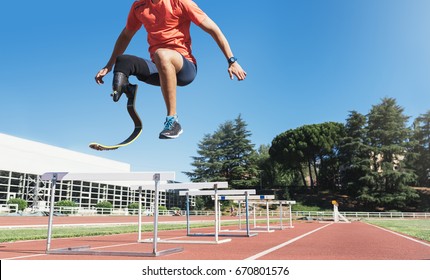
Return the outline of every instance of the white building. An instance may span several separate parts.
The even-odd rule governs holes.
[[[37,207],[41,204],[48,205],[50,200],[50,183],[41,181],[39,176],[46,172],[83,172],[87,173],[100,172],[130,172],[131,168],[130,164],[116,161],[73,151],[0,133],[0,205],[5,204],[12,198],[21,198],[27,201],[30,206]],[[138,201],[138,193],[126,186],[113,185],[94,182],[72,181],[63,181],[56,187],[55,201],[68,200],[75,201],[79,207],[88,208],[95,206],[99,201],[110,201],[115,208],[125,208],[130,204]],[[148,191],[143,194],[144,208],[151,208],[154,196],[152,191]],[[166,205],[166,193],[160,193],[160,205]]]

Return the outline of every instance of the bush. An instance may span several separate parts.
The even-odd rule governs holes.
[[[222,201],[220,208],[221,212],[229,212],[232,206],[235,208],[238,208],[238,204],[236,203],[231,202],[233,201],[225,200],[227,201]]]
[[[139,207],[139,203],[135,202],[137,203],[132,203],[128,205],[128,208],[131,209],[138,209]]]
[[[54,206],[59,207],[75,207],[79,206],[73,201],[67,200],[62,200],[55,203]],[[71,210],[67,210],[61,209],[61,213],[64,214],[72,214],[72,212]]]
[[[21,211],[22,211],[27,208],[27,201],[24,200],[19,198],[13,198],[8,201],[7,200],[7,204],[17,204],[18,206],[18,210]]]
[[[134,214],[138,212],[134,210],[139,208],[139,203],[135,202],[136,203],[132,203],[128,205],[129,212],[130,214]]]
[[[269,210],[276,211],[278,209],[279,205],[275,204],[271,204],[270,206],[269,204]]]
[[[97,207],[97,213],[100,214],[111,214],[113,206],[111,202],[107,201],[102,201],[98,203],[97,203],[95,207],[96,209]]]
[[[299,203],[292,205],[292,211],[323,211],[326,209],[323,209],[317,206],[311,206],[303,205],[302,203]]]
[[[57,202],[53,205],[55,206],[60,207],[77,207],[77,205],[74,201],[66,200],[62,200]]]

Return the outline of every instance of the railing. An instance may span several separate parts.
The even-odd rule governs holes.
[[[391,218],[389,219],[398,218],[407,218],[426,219],[430,219],[430,213],[426,212],[348,212],[342,212],[340,211],[338,212],[347,218],[352,219],[375,218]],[[331,211],[295,211],[292,213],[295,218],[302,217],[313,218],[317,219],[332,218],[334,213]]]
[[[130,215],[138,215],[138,209],[132,209],[124,208],[120,209],[104,208],[91,208],[69,207],[54,207],[54,215],[90,216],[97,215],[125,216]],[[348,219],[355,220],[371,218],[384,219],[382,218],[397,219],[401,219],[405,218],[412,219],[430,219],[430,212],[358,212],[348,211],[342,212],[338,212]],[[316,220],[333,219],[333,211],[292,211],[292,215],[294,219],[314,219]],[[190,216],[211,216],[215,215],[215,212],[211,210],[190,210]],[[182,210],[178,211],[174,210],[159,210],[159,215],[162,216],[186,215],[186,211]],[[256,210],[255,216],[260,217],[266,217],[267,213],[266,210]],[[142,216],[152,216],[154,212],[149,209],[142,209]],[[269,217],[279,217],[281,211],[269,210]],[[36,210],[47,215],[49,214],[49,208]],[[289,215],[288,211],[283,211],[283,216],[286,217]],[[254,216],[254,211],[250,211],[250,215]],[[242,216],[246,215],[243,211]],[[15,208],[15,205],[9,205]],[[229,212],[224,215],[230,215]]]
[[[424,212],[356,212],[344,211],[346,212],[338,212],[348,218],[352,219],[375,218],[411,218],[430,219],[430,213]],[[94,215],[138,215],[138,209],[117,209],[99,208],[74,210],[76,215],[83,215],[87,214]],[[316,219],[324,219],[333,218],[333,211],[292,211],[293,218],[302,218],[304,217]],[[215,212],[211,210],[190,210],[190,216],[211,216],[215,214]],[[182,210],[178,212],[174,210],[159,210],[159,216],[186,215],[186,211]],[[152,216],[153,212],[147,208],[141,211],[143,216]],[[261,217],[266,217],[267,213],[265,210],[255,211],[256,216]],[[269,211],[269,216],[274,217],[279,217],[281,211],[274,211]],[[289,214],[287,211],[283,211],[283,216],[288,216]],[[255,215],[254,214],[251,210],[251,215]],[[58,212],[62,212],[59,208]],[[70,208],[65,209],[70,211]],[[230,213],[225,214],[230,216]],[[245,213],[241,214],[245,216]]]
[[[14,213],[18,212],[18,204],[3,204],[5,205],[0,205],[0,213]]]

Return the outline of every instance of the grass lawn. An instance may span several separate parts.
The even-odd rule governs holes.
[[[116,234],[133,233],[138,232],[138,225],[127,225],[125,226],[107,226],[73,227],[53,227],[52,232],[52,238],[80,237],[87,236],[112,235]],[[20,228],[18,229],[4,229],[0,230],[0,242],[11,242],[21,240],[28,240],[47,239],[47,228]],[[165,230],[186,229],[186,224],[158,224],[158,230]],[[214,226],[214,224],[210,222],[207,223],[191,224],[190,228],[200,227],[198,228]],[[142,225],[142,232],[149,232],[153,231],[153,225]]]
[[[378,219],[366,219],[365,222],[385,228],[394,231],[417,238],[423,240],[430,242],[430,220],[418,220],[400,219],[390,220],[386,219],[382,220]]]
[[[85,226],[53,227],[52,232],[52,238],[66,238],[75,237],[92,236],[109,235],[131,233],[138,233],[138,225],[121,225],[117,226],[115,225],[105,226],[101,225],[99,226]],[[0,229],[0,242],[11,242],[16,241],[46,239],[47,237],[47,228],[14,228],[10,229]],[[186,224],[163,224],[158,224],[158,230],[162,231],[171,230],[186,229]],[[214,227],[214,221],[207,221],[209,222],[194,223],[190,224],[190,228],[197,228]],[[142,227],[142,232],[153,232],[153,224],[144,224]],[[225,221],[221,223],[223,226],[232,225],[238,225],[238,221]],[[265,221],[259,221],[256,223],[262,223]]]

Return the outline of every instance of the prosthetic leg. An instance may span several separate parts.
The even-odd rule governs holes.
[[[113,93],[111,94],[114,102],[118,102],[124,92],[128,98],[127,105],[127,109],[130,116],[134,123],[134,129],[130,136],[127,139],[120,143],[115,145],[105,145],[98,143],[94,142],[89,144],[89,147],[98,151],[113,150],[117,149],[120,147],[126,146],[130,144],[139,137],[142,131],[142,123],[135,109],[135,100],[138,86],[130,84],[126,75],[120,72],[115,72],[113,80]]]

